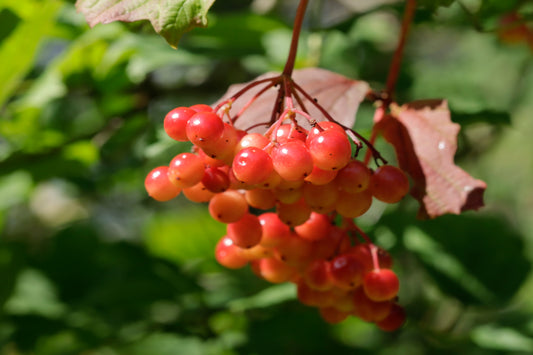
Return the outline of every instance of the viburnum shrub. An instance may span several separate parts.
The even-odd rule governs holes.
[[[456,213],[481,207],[485,183],[472,177],[453,163],[459,126],[451,122],[446,102],[441,100],[425,100],[399,105],[394,102],[393,96],[407,33],[415,11],[415,0],[407,0],[400,38],[383,91],[373,91],[367,83],[350,79],[321,69],[293,70],[298,40],[307,2],[302,0],[297,10],[292,41],[286,64],[282,74],[266,74],[248,83],[231,87],[226,95],[213,105],[200,104],[172,109],[164,118],[164,129],[170,138],[193,143],[190,152],[177,154],[166,166],[156,167],[146,175],[145,187],[149,195],[159,201],[167,201],[182,193],[191,201],[208,204],[209,212],[214,219],[227,225],[227,230],[214,249],[215,259],[226,268],[235,269],[249,265],[257,276],[273,283],[290,282],[296,285],[298,301],[315,308],[326,322],[337,323],[352,315],[373,323],[385,331],[397,330],[405,322],[406,314],[398,299],[400,284],[389,253],[375,244],[357,224],[356,219],[365,214],[376,200],[391,204],[399,203],[409,192],[420,202],[419,216],[433,218],[446,213]],[[364,100],[374,101],[376,108],[372,133],[368,139],[352,128],[357,107]],[[398,165],[390,164],[373,145],[379,135],[394,146]]]

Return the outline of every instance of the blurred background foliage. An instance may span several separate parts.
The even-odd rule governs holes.
[[[0,354],[75,355],[317,354],[531,354],[533,350],[533,275],[530,268],[533,257],[533,79],[532,52],[526,43],[504,44],[494,33],[499,17],[524,1],[422,1],[407,48],[398,90],[399,102],[436,97],[448,99],[455,121],[462,125],[457,162],[476,177],[487,181],[486,206],[482,211],[424,221],[415,220],[416,204],[411,198],[394,207],[376,206],[358,222],[393,255],[402,281],[400,300],[410,316],[403,330],[389,334],[354,318],[332,327],[322,322],[316,311],[296,302],[294,285],[271,285],[258,279],[248,270],[229,271],[215,264],[213,248],[225,227],[209,218],[205,206],[193,205],[181,197],[163,204],[150,200],[143,189],[144,176],[155,166],[167,164],[174,155],[190,148],[166,138],[162,125],[165,113],[174,107],[213,102],[231,85],[283,67],[289,45],[295,1],[216,1],[209,15],[210,27],[189,32],[174,51],[144,23],[99,25],[90,30],[70,0],[5,0],[0,3],[0,329]],[[375,89],[382,88],[396,42],[403,5],[395,1],[329,1],[311,1],[296,66],[318,66],[370,82]],[[362,105],[354,128],[367,135],[371,127],[372,105]],[[382,149],[392,158],[392,150],[383,145]]]

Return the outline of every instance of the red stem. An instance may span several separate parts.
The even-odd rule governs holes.
[[[274,86],[274,81],[272,81],[263,88],[252,97],[234,117],[231,123],[235,123],[240,116],[242,115],[245,110],[249,108],[249,106],[259,98],[266,91]]]
[[[413,20],[414,15],[416,6],[416,0],[407,0],[406,7],[404,13],[399,41],[398,45],[393,56],[389,71],[386,85],[387,101],[391,100],[395,89],[398,78],[407,36],[409,31],[410,26]]]
[[[291,77],[295,62],[297,52],[298,42],[305,12],[309,0],[301,0],[298,6],[294,24],[292,37],[289,54],[283,71],[282,75],[287,77]]]
[[[269,82],[269,81],[273,83],[281,77],[277,76],[276,77],[272,77],[254,81],[250,83],[240,90],[230,98],[220,103],[215,107],[214,111],[216,112],[223,106],[229,103],[234,101],[239,97],[252,88],[262,83]]]
[[[377,137],[376,126],[384,117],[393,99],[395,89],[398,79],[405,46],[408,33],[413,20],[416,7],[416,0],[407,0],[402,23],[398,45],[394,53],[388,73],[385,91],[382,95],[380,106],[376,110],[374,117],[374,124],[369,142],[373,146]],[[370,151],[367,151],[363,163],[368,164],[370,157]]]

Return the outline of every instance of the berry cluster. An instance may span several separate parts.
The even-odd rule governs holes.
[[[166,115],[164,125],[166,133],[175,140],[193,142],[192,152],[178,154],[168,165],[155,168],[146,177],[145,186],[150,196],[159,201],[167,201],[182,193],[193,202],[208,202],[210,215],[216,220],[227,224],[227,231],[216,246],[215,255],[217,262],[228,268],[240,268],[249,264],[255,274],[273,283],[292,282],[297,285],[298,297],[303,304],[316,307],[326,322],[337,323],[352,315],[376,324],[383,330],[391,331],[400,327],[405,319],[405,312],[396,302],[399,285],[398,279],[391,269],[392,261],[388,253],[371,243],[367,236],[354,224],[353,219],[362,215],[369,209],[374,198],[389,203],[397,203],[408,193],[409,185],[406,175],[399,169],[390,165],[382,165],[374,171],[362,162],[353,158],[351,140],[342,126],[331,121],[313,122],[309,130],[303,129],[290,112],[280,117],[264,134],[250,133],[235,128],[232,121],[224,122],[221,116],[206,104],[175,108]]]

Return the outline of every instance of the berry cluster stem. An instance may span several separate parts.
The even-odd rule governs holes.
[[[386,84],[385,91],[379,95],[381,101],[374,116],[374,127],[369,142],[372,147],[377,136],[376,126],[385,116],[388,110],[389,106],[393,100],[394,93],[398,79],[400,71],[402,59],[409,30],[414,17],[416,6],[416,0],[407,0],[404,12],[399,40],[398,44],[393,56],[389,69]],[[369,163],[372,151],[367,151],[364,160],[365,164]]]
[[[308,0],[301,0],[298,6],[297,11],[295,18],[291,43],[289,54],[283,71],[282,75],[290,78],[292,74],[294,67],[298,46],[298,43],[301,30],[306,9],[307,8]]]

